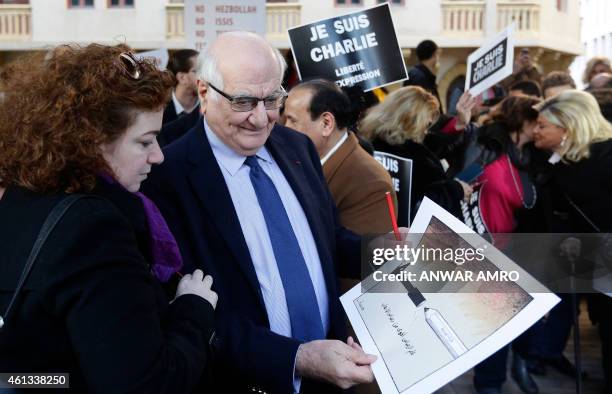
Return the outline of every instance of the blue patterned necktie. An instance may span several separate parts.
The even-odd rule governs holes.
[[[245,164],[250,167],[249,175],[265,220],[284,290],[289,314],[293,338],[306,341],[325,338],[320,313],[314,288],[303,256],[289,219],[277,190],[269,176],[263,171],[258,162],[256,156],[247,156]]]

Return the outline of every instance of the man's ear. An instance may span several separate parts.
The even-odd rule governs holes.
[[[206,107],[208,98],[208,84],[204,81],[198,79],[196,83],[197,83],[197,90],[200,102],[200,110],[203,115],[205,112]]]
[[[175,77],[178,82],[178,84],[185,84],[186,82],[187,73],[178,71],[175,75]]]
[[[336,127],[336,123],[335,118],[330,112],[325,112],[321,114],[320,119],[322,126],[322,133],[323,137],[328,137],[332,134]]]

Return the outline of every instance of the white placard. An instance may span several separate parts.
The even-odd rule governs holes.
[[[485,258],[478,264],[491,272],[516,272],[518,276],[515,281],[484,283],[476,281],[467,281],[459,285],[442,282],[444,287],[434,290],[418,281],[386,283],[375,280],[375,272],[340,298],[341,302],[365,352],[379,356],[372,368],[378,384],[383,394],[405,394],[433,392],[473,367],[513,340],[547,313],[560,300],[526,272],[449,213],[425,197],[413,222],[408,238],[412,245],[421,245],[433,238],[424,238],[422,234],[444,234],[444,242],[451,239],[482,252]],[[412,265],[391,259],[378,270],[387,273],[406,271],[421,264],[420,260]],[[387,293],[376,287],[384,285]]]
[[[512,74],[513,70],[514,52],[514,39],[513,34],[514,28],[514,24],[512,24],[467,57],[467,70],[465,90],[469,90],[473,96],[478,95],[490,87]]]
[[[154,59],[156,65],[159,70],[165,70],[167,66],[169,59],[169,54],[167,49],[159,49],[155,50],[147,51],[137,53],[135,57],[142,58],[150,58]]]
[[[185,0],[184,7],[184,18],[186,47],[201,51],[221,33],[229,31],[251,31],[264,37],[266,30],[266,0]]]

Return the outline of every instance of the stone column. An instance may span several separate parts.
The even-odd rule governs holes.
[[[494,36],[497,32],[497,0],[485,0],[485,16],[484,25],[485,39],[488,39]]]

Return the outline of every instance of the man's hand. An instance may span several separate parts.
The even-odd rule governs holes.
[[[367,354],[349,337],[346,343],[336,340],[316,340],[302,344],[298,349],[296,360],[296,374],[303,377],[329,382],[343,389],[347,389],[355,385],[373,382],[374,378],[370,365],[376,360],[376,356]]]

